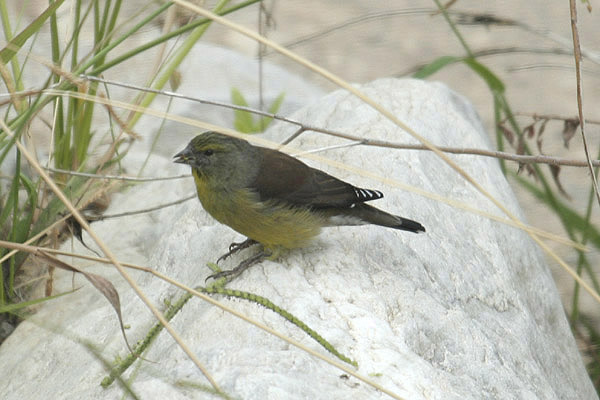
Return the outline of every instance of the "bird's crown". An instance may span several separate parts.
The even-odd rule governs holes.
[[[242,140],[215,132],[209,131],[201,134],[192,139],[190,143],[193,150],[199,152],[203,152],[208,150],[217,151],[224,151],[231,150],[246,142]]]

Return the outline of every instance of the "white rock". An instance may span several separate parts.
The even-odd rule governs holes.
[[[405,399],[597,399],[567,324],[555,286],[538,248],[522,231],[353,173],[307,161],[355,184],[384,191],[386,198],[373,203],[383,209],[423,222],[428,233],[418,235],[372,226],[326,228],[310,247],[291,253],[276,262],[266,261],[243,274],[229,286],[262,295],[296,315],[343,353],[359,362],[358,372]],[[98,385],[106,373],[102,363],[85,347],[88,342],[109,362],[118,354],[126,354],[113,309],[79,276],[75,286],[85,286],[72,295],[49,303],[16,330],[0,349],[1,392],[9,398],[116,398],[124,391],[115,384],[104,390]],[[194,298],[172,322],[225,392],[238,399],[374,399],[390,397],[353,378],[343,379],[342,372],[208,304]],[[239,235],[213,221],[196,201],[143,216],[129,217],[94,224],[96,231],[107,240],[120,259],[147,265],[191,286],[202,285],[209,271],[205,263],[216,260]],[[436,144],[486,148],[490,146],[471,105],[442,85],[410,80],[384,79],[359,87],[410,126]],[[320,155],[498,214],[498,210],[432,153],[367,147],[331,150]],[[180,384],[186,382],[208,385],[205,379],[164,331],[144,357],[157,363],[141,362],[124,375],[141,398],[209,398],[206,393]],[[297,113],[294,118],[325,128],[397,142],[413,141],[410,137],[353,96],[339,90]],[[139,186],[113,200],[109,213],[133,209],[174,199],[194,190],[191,180]],[[495,160],[469,156],[451,156],[510,210],[520,215],[519,208]],[[140,340],[153,322],[149,313],[109,267],[92,267],[118,284],[130,341]],[[324,354],[324,350],[297,328],[266,309],[244,301],[220,299],[226,304]],[[135,278],[157,305],[177,291],[153,277],[136,273]],[[338,139],[307,132],[292,144],[305,150],[342,142]],[[269,132],[270,137],[283,137],[294,129],[279,125]],[[156,158],[156,170],[173,172],[167,159]],[[57,284],[62,291],[71,287],[71,276],[64,274]],[[238,255],[223,264],[230,267],[243,257]]]

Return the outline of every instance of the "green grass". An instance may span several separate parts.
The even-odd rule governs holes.
[[[31,173],[15,145],[16,140],[24,142],[28,127],[38,119],[42,110],[51,108],[52,138],[51,156],[48,165],[59,169],[100,173],[119,168],[119,161],[127,155],[127,145],[133,138],[127,135],[118,135],[113,132],[98,132],[92,123],[94,114],[104,111],[104,106],[93,101],[69,96],[83,94],[92,98],[98,94],[98,83],[78,79],[81,74],[97,76],[127,61],[144,59],[146,52],[174,37],[182,38],[174,47],[171,57],[157,71],[152,81],[152,88],[161,89],[172,77],[193,46],[204,34],[210,25],[210,20],[196,19],[147,43],[118,54],[115,50],[128,39],[147,28],[166,13],[173,3],[148,3],[147,7],[121,25],[117,23],[121,12],[122,0],[75,1],[71,15],[72,35],[67,42],[61,40],[57,17],[57,9],[64,10],[64,0],[52,1],[42,14],[24,28],[16,29],[21,19],[11,19],[6,0],[0,0],[0,18],[8,44],[0,50],[1,73],[5,86],[12,95],[11,100],[4,108],[4,118],[13,136],[4,130],[0,130],[0,163],[4,171],[12,170],[11,176],[5,176],[0,187],[0,238],[22,244],[46,229],[65,214],[65,206],[49,193],[42,180]],[[52,176],[71,201],[84,210],[96,195],[113,189],[86,178],[57,173]],[[15,280],[27,258],[26,254],[18,253],[2,262],[3,274],[0,274],[0,310],[14,309],[9,305],[20,300],[15,288]],[[46,63],[49,71],[44,84],[28,97],[17,95],[25,86],[22,79],[31,63]],[[25,56],[33,42],[39,47],[41,38],[40,31],[48,25],[50,29],[48,46],[51,50],[51,61]],[[245,1],[228,8],[230,1],[222,0],[214,8],[214,12],[225,16],[259,1]],[[93,31],[93,50],[85,54],[81,50],[82,33],[85,28]],[[112,141],[112,146],[99,157],[92,158],[91,154],[100,151],[94,143],[107,138]],[[150,105],[156,94],[142,93],[134,102],[142,106]],[[141,115],[135,112],[125,122],[128,129],[133,129]],[[35,245],[49,245],[49,235],[45,235],[31,243]],[[0,249],[0,259],[9,252],[5,249]]]

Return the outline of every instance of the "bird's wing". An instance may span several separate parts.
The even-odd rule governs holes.
[[[261,201],[278,200],[301,206],[308,206],[316,208],[339,207],[349,207],[354,204],[377,199],[384,196],[381,192],[374,190],[357,188],[330,175],[310,167],[298,160],[284,153],[268,149],[264,149],[259,172],[250,188],[259,194]]]

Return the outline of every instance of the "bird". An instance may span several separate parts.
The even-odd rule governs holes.
[[[249,238],[241,243],[231,243],[228,252],[219,258],[218,262],[243,249],[256,244],[262,245],[262,250],[254,256],[243,261],[234,269],[219,272],[208,277],[214,279],[225,277],[232,279],[250,266],[268,257],[274,259],[284,250],[304,247],[320,233],[321,227],[371,224],[416,233],[425,232],[425,227],[419,222],[385,212],[365,203],[384,197],[381,191],[357,187],[312,167],[285,153],[273,149],[252,145],[248,141],[209,130],[194,137],[185,148],[174,156],[174,162],[190,165],[198,197],[204,209],[216,220]]]

